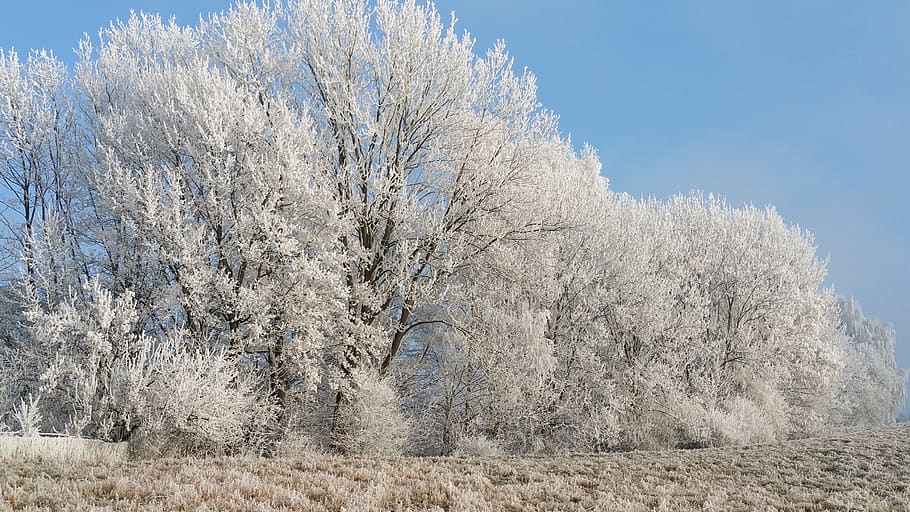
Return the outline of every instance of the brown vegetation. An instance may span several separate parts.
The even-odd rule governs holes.
[[[118,466],[98,465],[83,466],[13,462],[0,466],[0,510],[208,510],[231,511],[309,510],[355,511],[378,510],[841,510],[910,510],[910,425],[903,424],[880,429],[770,445],[683,451],[617,453],[608,455],[547,458],[347,458],[314,454],[295,458],[261,459],[229,458],[217,459],[137,461]]]

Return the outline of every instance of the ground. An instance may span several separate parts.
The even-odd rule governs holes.
[[[84,466],[0,461],[0,510],[129,510],[304,511],[435,510],[483,511],[518,510],[910,510],[910,423],[878,429],[775,444],[685,451],[637,452],[591,456],[536,458],[415,458],[359,459],[314,455],[290,459],[225,458],[221,459],[138,461],[119,466],[95,465]]]

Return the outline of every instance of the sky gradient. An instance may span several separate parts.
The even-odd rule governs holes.
[[[855,296],[868,315],[896,325],[898,365],[910,368],[910,227],[910,172],[910,3],[885,0],[877,2],[768,1],[616,2],[596,0],[442,0],[436,3],[445,18],[455,9],[460,27],[476,37],[478,53],[503,38],[519,69],[526,66],[537,75],[541,103],[561,115],[561,128],[579,147],[586,142],[597,148],[613,190],[662,198],[696,189],[726,196],[731,204],[775,205],[785,219],[814,233],[821,258],[829,257],[829,281],[839,293]],[[226,9],[228,1],[128,0],[83,2],[6,0],[0,20],[0,48],[47,48],[71,63],[72,49],[85,32],[93,35],[113,17],[127,18],[130,8],[176,16],[179,23],[195,23],[201,13]]]

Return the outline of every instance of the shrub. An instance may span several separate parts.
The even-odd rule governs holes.
[[[360,371],[353,376],[350,396],[341,404],[337,414],[333,443],[341,451],[348,454],[378,456],[391,456],[403,454],[410,432],[410,424],[402,413],[400,400],[390,377],[380,378],[367,371]]]
[[[713,436],[713,445],[746,445],[772,442],[776,440],[776,435],[774,423],[758,405],[748,399],[737,397],[728,402],[725,409],[713,409],[709,414],[709,418]]]
[[[476,435],[472,436],[466,436],[459,439],[453,452],[451,455],[465,457],[500,457],[504,455],[502,447],[494,440],[490,439],[483,435]]]
[[[19,432],[22,437],[37,437],[39,434],[39,426],[42,420],[42,416],[38,407],[40,396],[35,397],[29,396],[29,400],[22,399],[19,405],[13,408],[13,419],[19,424]]]
[[[134,456],[146,457],[183,455],[187,454],[206,455],[234,453],[243,448],[256,451],[257,447],[264,448],[268,442],[276,414],[275,406],[259,396],[253,379],[241,373],[223,350],[203,348],[194,351],[188,350],[184,335],[178,333],[147,350],[139,372],[130,372],[134,379],[126,387],[128,396],[138,390],[135,397],[127,396],[126,408],[131,408],[138,417],[139,428],[135,439],[131,439],[136,445]]]
[[[237,358],[229,356],[223,348],[200,342],[187,332],[172,328],[155,339],[146,335],[140,324],[135,301],[131,292],[117,297],[95,280],[86,284],[82,294],[73,294],[56,306],[46,307],[35,301],[27,313],[34,341],[30,350],[19,356],[25,360],[20,366],[31,372],[22,379],[42,391],[41,412],[48,418],[41,427],[74,435],[114,441],[134,440],[134,455],[151,456],[237,452],[243,447],[254,450],[269,441],[268,434],[274,431],[275,407],[258,387],[254,376],[242,374]],[[41,419],[36,400],[21,404],[14,414],[24,433],[36,432]]]

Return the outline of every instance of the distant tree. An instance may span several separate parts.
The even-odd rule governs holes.
[[[895,332],[893,327],[865,317],[859,303],[851,297],[839,297],[837,302],[840,322],[847,336],[845,367],[838,382],[838,394],[833,404],[834,423],[841,425],[865,425],[872,426],[894,422],[904,402],[908,372],[897,368],[894,355],[895,345]]]
[[[841,337],[836,324],[833,296],[821,287],[825,266],[816,259],[812,239],[796,228],[788,227],[773,210],[735,209],[718,200],[693,196],[672,198],[669,202],[639,202],[620,195],[606,196],[603,189],[582,207],[568,200],[565,221],[578,226],[523,245],[501,247],[491,264],[478,268],[464,287],[464,310],[451,313],[457,328],[424,349],[437,376],[435,401],[444,448],[452,448],[460,436],[489,435],[518,450],[581,449],[684,446],[763,441],[810,434],[824,428],[824,419],[841,362]],[[587,196],[579,186],[572,195],[576,200]]]
[[[824,265],[816,257],[812,238],[797,228],[787,226],[772,209],[732,208],[719,199],[692,195],[672,198],[669,202],[635,202],[619,197],[617,230],[607,237],[609,245],[622,248],[607,262],[610,278],[593,299],[603,313],[600,348],[613,396],[602,413],[619,421],[618,443],[634,446],[644,443],[697,445],[779,438],[810,433],[821,425],[841,360],[831,294],[820,287],[825,275]]]

